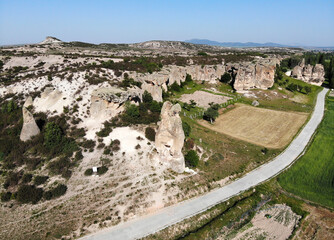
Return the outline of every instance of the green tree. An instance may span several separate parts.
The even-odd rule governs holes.
[[[230,82],[231,78],[231,75],[227,72],[225,72],[221,77],[220,82],[225,83],[226,83]]]
[[[140,116],[138,107],[136,105],[132,104],[128,104],[126,107],[126,114],[132,118],[138,118]]]
[[[147,127],[145,130],[145,137],[151,141],[155,141],[155,139],[156,133],[154,129],[150,127]]]
[[[46,125],[44,135],[44,145],[48,148],[53,148],[59,145],[60,145],[63,140],[63,133],[61,128],[56,124],[52,122],[48,122]]]
[[[142,96],[142,99],[144,103],[152,103],[153,99],[152,95],[146,90],[145,90]]]
[[[192,78],[192,76],[190,74],[186,74],[185,82],[188,83],[193,81]]]
[[[203,118],[208,121],[210,121],[212,123],[218,116],[219,115],[218,110],[215,109],[211,107],[207,109],[204,113]]]
[[[171,86],[171,90],[173,91],[180,92],[181,88],[179,84],[176,83],[178,82],[174,82]]]
[[[193,167],[197,167],[199,163],[199,157],[196,151],[192,150],[190,150],[185,156],[185,161],[188,166]]]

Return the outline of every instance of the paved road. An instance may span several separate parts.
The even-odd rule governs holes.
[[[169,207],[164,208],[150,215],[138,218],[101,231],[94,234],[84,237],[84,239],[95,240],[103,240],[107,239],[118,240],[137,239],[156,232],[178,222],[202,212],[226,200],[271,178],[279,173],[291,164],[304,150],[316,129],[318,125],[321,121],[324,113],[325,97],[328,89],[324,89],[317,95],[317,102],[311,118],[297,137],[293,141],[287,149],[273,160],[252,171],[243,177],[221,188],[212,191],[206,194],[193,199],[188,200]]]

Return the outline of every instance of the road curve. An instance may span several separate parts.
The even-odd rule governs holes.
[[[292,142],[287,149],[274,159],[247,174],[243,177],[225,186],[198,197],[188,200],[179,203],[162,209],[150,215],[140,217],[118,225],[84,237],[83,239],[96,240],[104,240],[106,239],[119,240],[138,239],[163,229],[169,226],[205,211],[210,208],[218,204],[275,176],[290,165],[304,150],[322,119],[324,114],[325,98],[328,89],[323,89],[318,95],[316,105],[309,121],[298,135]]]

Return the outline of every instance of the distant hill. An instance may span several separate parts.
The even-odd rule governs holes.
[[[39,44],[43,45],[44,44],[50,44],[57,43],[61,43],[63,42],[59,39],[51,36],[47,36],[45,40],[39,43]]]
[[[190,39],[192,40],[187,40],[184,42],[196,44],[201,44],[214,46],[231,47],[254,47],[292,47],[292,46],[269,42],[265,43],[260,43],[248,42],[244,43],[238,42],[221,42],[213,41],[205,39]]]

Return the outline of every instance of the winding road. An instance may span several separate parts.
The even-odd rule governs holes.
[[[82,239],[97,240],[107,239],[118,240],[138,239],[153,233],[205,211],[218,204],[275,176],[294,162],[303,152],[323,117],[325,104],[325,97],[328,89],[324,89],[318,94],[316,104],[312,115],[309,121],[298,135],[292,142],[287,149],[274,159],[247,174],[241,178],[225,186],[198,197],[164,208],[150,215],[137,218],[110,228],[106,229],[85,237]]]

